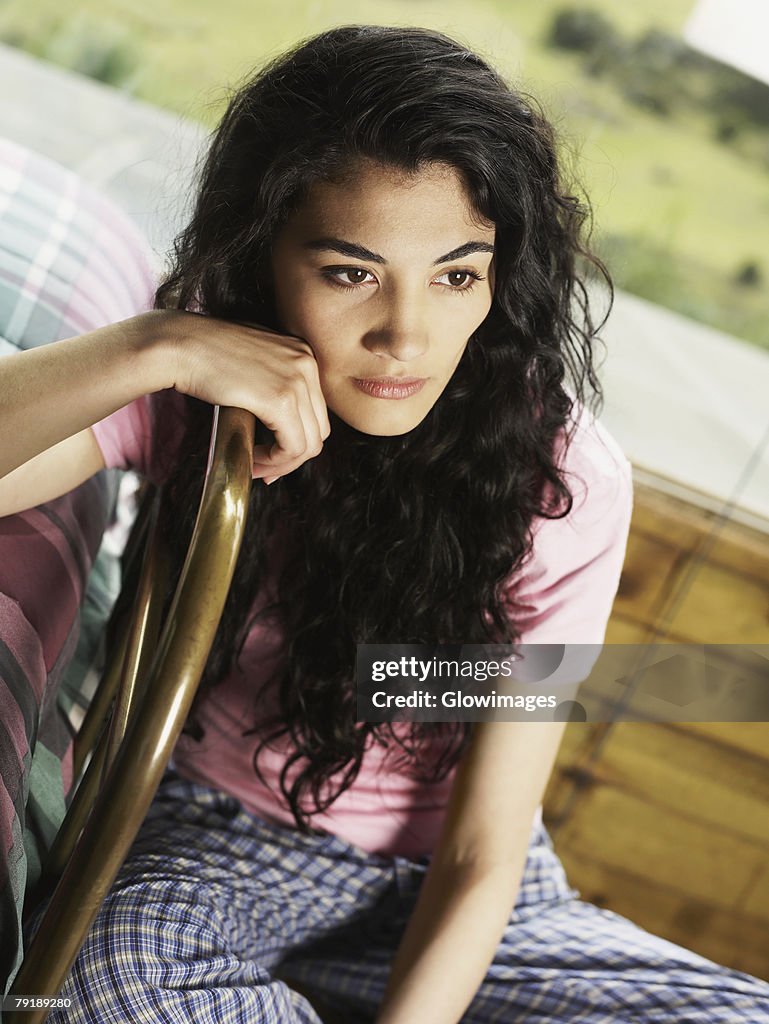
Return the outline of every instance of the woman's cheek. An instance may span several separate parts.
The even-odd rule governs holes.
[[[318,334],[318,328],[324,318],[328,316],[327,304],[324,300],[323,285],[307,279],[304,275],[292,276],[288,275],[276,290],[278,299],[278,306],[286,333],[306,339],[312,345],[312,334]]]

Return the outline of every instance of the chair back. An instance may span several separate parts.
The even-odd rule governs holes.
[[[104,679],[120,677],[122,684],[115,699],[110,727],[102,732],[52,852],[54,860],[67,861],[7,997],[28,995],[56,997],[147,813],[189,711],[222,614],[244,532],[252,474],[254,416],[242,410],[216,407],[205,481],[196,523],[177,588],[159,638],[153,626],[165,586],[161,575],[154,575],[163,553],[157,548],[157,530],[151,531],[132,622],[117,645],[122,666],[119,673],[109,667]],[[9,1010],[7,1020],[36,1024],[45,1020],[48,1010],[43,1006],[29,1011]],[[150,517],[157,523],[157,509]]]

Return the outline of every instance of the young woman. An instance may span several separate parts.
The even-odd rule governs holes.
[[[357,723],[353,665],[359,642],[601,644],[622,566],[631,508],[630,464],[586,409],[601,399],[594,368],[595,328],[578,271],[592,262],[581,236],[586,211],[561,182],[551,128],[531,102],[511,90],[483,60],[448,38],[425,30],[348,27],[321,34],[270,65],[239,90],[217,130],[201,177],[196,208],[151,313],[4,361],[5,391],[0,512],[28,507],[71,488],[105,465],[132,467],[169,489],[174,513],[165,526],[178,573],[200,492],[213,404],[245,407],[260,420],[247,534],[231,592],[191,719],[152,810],[66,984],[73,1007],[51,1021],[318,1021],[321,1001],[340,1019],[393,1024],[512,1021],[769,1022],[769,984],[701,958],[583,900],[568,883],[541,819],[540,803],[565,725],[559,722]]]

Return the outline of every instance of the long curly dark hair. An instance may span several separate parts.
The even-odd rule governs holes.
[[[176,241],[173,267],[157,291],[156,308],[192,308],[212,316],[279,329],[271,289],[270,252],[276,233],[317,182],[332,180],[363,158],[412,172],[429,163],[449,164],[463,176],[475,209],[496,226],[495,291],[489,315],[473,335],[446,389],[421,423],[402,437],[361,434],[330,412],[331,433],[321,454],[271,486],[253,486],[245,539],[221,622],[187,729],[194,735],[200,699],[231,671],[253,622],[255,599],[275,568],[276,537],[282,537],[276,599],[259,613],[276,617],[285,638],[280,670],[269,681],[277,687],[279,715],[258,724],[261,691],[254,694],[254,730],[261,738],[253,765],[267,742],[288,734],[291,750],[280,785],[301,831],[311,831],[308,814],[325,810],[355,780],[370,735],[402,754],[393,766],[424,782],[441,781],[460,758],[470,736],[469,723],[413,723],[406,738],[386,724],[356,723],[355,658],[357,643],[513,643],[520,638],[509,583],[531,555],[533,519],[568,515],[573,499],[555,455],[557,438],[572,438],[574,403],[598,408],[603,400],[594,365],[596,329],[583,277],[591,267],[612,287],[604,267],[585,247],[589,208],[563,186],[552,127],[531,99],[513,91],[483,59],[443,34],[420,29],[350,26],[321,33],[259,71],[234,94],[204,161],[192,220]],[[171,493],[165,531],[178,577],[201,491],[212,409],[185,396],[186,432],[166,486]],[[289,789],[286,776],[294,762],[302,768]],[[257,443],[273,440],[268,430],[257,424]],[[438,759],[425,757],[440,735]],[[338,772],[340,784],[331,792],[326,784]]]

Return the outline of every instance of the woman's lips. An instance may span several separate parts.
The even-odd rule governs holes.
[[[401,399],[409,397],[420,391],[426,382],[427,378],[402,377],[381,377],[364,379],[352,378],[354,384],[363,392],[373,397],[388,399]]]

